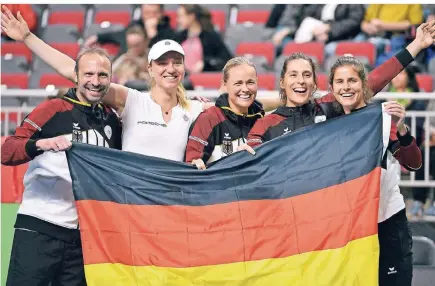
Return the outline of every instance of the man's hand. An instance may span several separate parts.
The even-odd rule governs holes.
[[[205,170],[206,168],[205,164],[202,159],[194,159],[193,161],[192,159],[192,164],[196,166],[197,168],[197,169],[201,170]]]
[[[31,33],[26,22],[18,10],[17,19],[7,7],[3,5],[2,7],[1,20],[1,27],[4,32],[8,37],[17,41],[24,41]]]
[[[41,139],[36,142],[36,146],[38,150],[47,151],[52,151],[56,152],[68,150],[70,148],[71,148],[72,144],[71,142],[67,140],[67,138],[61,135],[53,138],[43,139]]]

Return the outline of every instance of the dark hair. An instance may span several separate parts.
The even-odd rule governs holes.
[[[106,50],[98,46],[93,46],[91,47],[82,49],[78,54],[75,63],[75,67],[74,69],[76,74],[78,74],[80,58],[81,59],[84,55],[89,54],[97,54],[101,56],[105,57],[109,60],[110,64],[110,69],[112,66],[112,64],[109,56]]]
[[[284,60],[283,66],[281,70],[280,81],[283,81],[286,73],[287,73],[287,69],[288,63],[294,60],[302,59],[308,61],[312,69],[313,74],[314,82],[317,86],[317,78],[316,73],[317,67],[312,58],[302,53],[297,52],[299,53],[293,53],[288,57]],[[287,101],[287,96],[284,89],[280,88],[279,93],[282,103],[283,104],[285,105]]]
[[[329,83],[331,87],[333,87],[333,83],[336,70],[340,67],[345,66],[350,66],[357,72],[358,76],[362,82],[363,90],[363,96],[365,103],[369,103],[373,96],[373,93],[370,88],[368,84],[368,79],[364,64],[352,56],[342,56],[336,60],[334,64],[332,65],[329,77]]]
[[[214,27],[211,20],[211,14],[209,10],[198,4],[182,4],[179,6],[184,8],[187,14],[194,14],[195,18],[199,23],[203,31],[210,31],[214,30]]]
[[[407,75],[408,80],[408,84],[407,87],[411,89],[414,92],[420,92],[420,89],[416,78],[416,74],[419,72],[419,68],[416,66],[411,64],[404,69]]]

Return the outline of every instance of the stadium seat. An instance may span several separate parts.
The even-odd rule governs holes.
[[[246,59],[247,58],[254,64],[257,71],[257,74],[263,73],[267,73],[271,71],[271,68],[269,63],[266,57],[261,55],[259,56],[249,55],[245,55]]]
[[[2,70],[6,71],[9,73],[21,73],[26,72],[28,68],[27,59],[23,56],[18,56],[6,55],[8,56],[3,56],[1,59],[1,66]]]
[[[260,55],[264,56],[267,60],[270,66],[273,64],[275,55],[275,48],[273,44],[269,42],[270,43],[258,42],[242,42],[244,43],[239,43],[236,50],[236,54],[242,56],[251,54],[252,55],[256,56]]]
[[[46,42],[49,43],[55,42],[58,43],[72,43],[77,42],[80,36],[80,33],[75,25],[65,24],[59,24],[57,25],[47,26],[42,34],[41,39]]]
[[[131,12],[129,11],[122,10],[118,11],[114,10],[115,11],[109,11],[103,10],[105,11],[97,11],[94,18],[94,23],[101,24],[99,23],[106,22],[113,24],[113,23],[122,25],[123,27],[127,27],[129,24],[131,20]]]
[[[32,53],[23,42],[2,42],[1,45],[1,55],[3,56],[7,54],[18,55],[24,56],[27,60],[28,63],[30,63],[32,59]]]
[[[122,31],[126,28],[120,24],[114,23],[107,25],[97,24],[93,23],[87,28],[86,29],[83,35],[83,36],[85,39],[93,35],[96,35],[102,33],[106,33],[113,32]]]
[[[413,254],[413,265],[435,266],[435,242],[430,239],[426,237],[422,236],[412,236],[413,242],[412,250]]]
[[[376,55],[376,50],[375,45],[369,42],[338,42],[337,45],[336,49],[335,54],[340,56],[346,54],[351,54],[354,56],[358,56],[367,57],[371,66],[375,65]]]
[[[80,32],[82,32],[84,27],[85,16],[85,12],[84,10],[82,11],[53,11],[51,12],[48,20],[48,24],[51,25],[64,24],[68,24],[75,25]]]
[[[118,55],[119,51],[120,51],[120,47],[118,45],[110,43],[106,43],[108,44],[101,44],[100,46],[106,50],[109,55],[113,57],[117,55]]]
[[[258,77],[258,88],[261,90],[273,90],[277,89],[276,84],[276,78],[275,74],[271,73],[266,73],[264,74],[259,74]]]
[[[94,6],[95,12],[106,11],[125,11],[131,13],[133,12],[135,6],[133,5],[135,4],[94,4]]]
[[[75,87],[74,83],[68,80],[57,74],[42,74],[39,80],[39,88],[45,88],[49,85],[53,85],[57,87],[68,87],[70,88]]]
[[[169,11],[165,11],[165,15],[169,17],[170,24],[171,28],[176,29],[177,27],[177,11],[175,10],[171,10]]]
[[[321,73],[317,73],[317,90],[322,91],[327,91],[328,89],[329,84],[328,83],[328,76],[325,74]]]
[[[14,88],[27,89],[28,87],[28,83],[29,79],[27,73],[6,73],[2,72],[1,75],[1,85],[5,85],[9,88]]]
[[[221,85],[222,75],[220,72],[210,72],[206,73],[202,73],[192,74],[189,77],[195,88],[196,89],[219,89]]]
[[[268,10],[241,10],[243,11],[238,11],[237,16],[237,23],[251,22],[252,23],[260,24],[264,25],[267,21],[269,17],[270,11]]]
[[[67,55],[73,59],[76,59],[78,52],[79,54],[80,48],[79,44],[75,43],[52,43],[51,46],[57,50]]]
[[[418,83],[418,85],[420,89],[425,91],[426,92],[432,92],[433,90],[433,80],[434,80],[431,74],[416,74],[416,79]]]
[[[275,4],[238,4],[237,6],[240,11],[247,10],[272,10],[272,9]]]
[[[246,42],[264,42],[268,40],[273,33],[274,29],[268,29],[261,25],[249,23],[242,24],[238,24],[228,27],[226,31],[224,40],[228,48],[229,48],[234,54],[239,43]]]
[[[210,11],[211,15],[211,18],[212,22],[215,27],[219,32],[224,33],[226,29],[226,25],[227,21],[226,13],[222,10],[212,10]]]
[[[309,56],[314,57],[316,58],[319,65],[323,65],[324,59],[324,46],[323,44],[319,42],[297,43],[291,42],[286,45],[283,50],[282,55],[290,55],[297,52],[303,53]]]

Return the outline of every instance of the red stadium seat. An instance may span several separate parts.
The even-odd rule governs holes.
[[[211,19],[213,24],[218,27],[220,32],[224,32],[226,28],[226,21],[227,21],[225,12],[221,10],[213,10],[209,12],[211,13]]]
[[[265,24],[267,21],[269,17],[270,11],[266,10],[246,10],[242,11],[239,11],[237,15],[237,23],[252,22],[252,23],[261,24]]]
[[[316,42],[309,42],[307,43],[288,43],[284,48],[282,54],[285,55],[289,55],[293,53],[300,52],[313,57],[317,58],[317,60],[319,64],[323,64],[324,58],[324,46],[322,43]]]
[[[374,65],[376,58],[376,50],[375,45],[369,42],[338,42],[337,45],[336,49],[335,54],[340,56],[348,53],[353,55],[354,56],[362,56],[367,57],[371,65]]]
[[[166,10],[165,15],[169,17],[170,24],[171,28],[176,29],[177,27],[177,11],[175,10],[173,11],[167,11]]]
[[[80,48],[79,44],[75,43],[50,43],[51,46],[56,49],[67,55],[73,59],[76,59],[78,52],[79,54]]]
[[[276,82],[276,78],[275,74],[271,73],[269,74],[259,74],[258,77],[258,88],[261,89],[269,90],[273,90],[277,89]]]
[[[53,85],[57,87],[66,87],[71,88],[76,87],[74,83],[68,80],[57,74],[43,74],[40,78],[39,83],[39,87],[41,88],[45,88],[49,85]]]
[[[236,50],[236,54],[242,56],[247,54],[251,54],[255,56],[257,56],[261,55],[265,56],[268,61],[269,64],[272,65],[274,60],[275,54],[275,48],[273,44],[272,43],[250,42],[243,42],[238,45]]]
[[[318,73],[317,76],[317,90],[322,91],[327,91],[329,87],[328,81],[328,77],[327,75],[322,73]]]
[[[192,74],[188,77],[192,82],[195,88],[197,87],[201,87],[207,89],[219,89],[221,85],[222,75],[221,73],[217,72],[210,72],[206,73],[202,73]]]
[[[433,91],[433,77],[429,74],[416,74],[416,78],[419,88],[423,90],[428,93]]]
[[[114,56],[118,55],[119,51],[120,51],[120,47],[118,45],[110,43],[106,43],[108,44],[104,44],[100,45],[101,47],[105,49],[110,56]]]
[[[28,83],[29,79],[27,73],[15,73],[11,74],[5,73],[1,73],[1,84],[6,86],[10,88],[16,88],[27,89],[28,87]]]
[[[50,15],[48,20],[48,24],[50,25],[59,24],[71,24],[76,25],[79,31],[83,31],[84,24],[85,12],[83,11],[53,11]]]
[[[105,21],[107,21],[111,23],[117,23],[122,25],[126,28],[129,24],[131,19],[131,15],[129,11],[98,11],[95,15],[95,17],[94,22],[99,24]]]
[[[32,54],[31,52],[24,43],[20,42],[2,42],[1,45],[1,54],[2,56],[8,54],[16,55],[20,55],[26,57],[26,58],[29,64],[30,63],[32,59]]]

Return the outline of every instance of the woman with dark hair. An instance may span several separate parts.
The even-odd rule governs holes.
[[[397,286],[402,285],[411,285],[412,279],[412,236],[406,214],[405,203],[399,187],[399,179],[400,165],[412,172],[421,168],[422,160],[421,152],[416,144],[416,140],[411,135],[405,124],[405,108],[397,102],[392,101],[385,104],[384,109],[393,117],[388,146],[382,161],[381,184],[378,219],[378,233],[380,249],[379,270],[379,285]],[[352,57],[340,57],[331,68],[329,83],[335,98],[343,110],[342,114],[348,114],[366,107],[371,101],[372,93],[368,87],[367,76],[362,63]]]
[[[211,19],[211,15],[209,11],[200,5],[196,4],[181,4],[177,12],[177,17],[178,25],[182,30],[177,36],[177,40],[182,46],[186,53],[185,59],[186,71],[189,73],[198,73],[204,71],[221,71],[226,62],[232,58],[232,55],[222,40],[220,34],[215,31]]]

